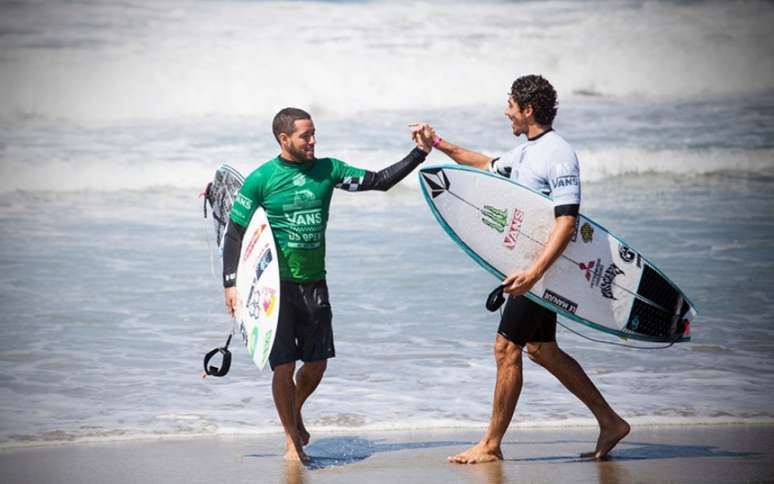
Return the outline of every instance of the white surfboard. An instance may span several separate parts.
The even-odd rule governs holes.
[[[263,369],[266,365],[275,338],[279,312],[280,286],[278,260],[273,235],[263,208],[259,207],[253,215],[247,228],[243,239],[236,281],[237,301],[236,317],[239,322],[241,332],[251,358],[259,369]],[[227,165],[221,165],[217,169],[212,183],[208,185],[205,195],[211,207],[215,228],[216,239],[222,256],[222,246],[232,204],[245,179],[238,172]]]
[[[620,337],[652,342],[684,342],[690,340],[690,323],[696,314],[695,308],[681,290],[648,260],[622,240],[592,220],[580,214],[575,233],[567,248],[526,296],[533,301],[571,320]],[[477,262],[500,280],[517,271],[527,269],[542,251],[554,224],[553,203],[549,198],[509,179],[487,172],[459,165],[441,165],[421,169],[419,175],[423,194],[437,220],[451,238]]]
[[[243,240],[236,280],[237,300],[237,318],[250,355],[259,370],[265,367],[275,338],[279,313],[280,285],[278,261],[273,235],[263,208],[259,207],[253,215],[245,233]]]

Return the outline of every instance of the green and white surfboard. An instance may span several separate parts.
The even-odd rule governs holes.
[[[695,308],[682,291],[648,260],[626,243],[589,218],[580,214],[575,233],[567,249],[525,297],[571,320],[619,337],[651,342],[684,342],[690,340],[690,324],[696,313]],[[420,183],[425,199],[439,223],[450,237],[475,261],[500,280],[517,271],[527,269],[541,252],[554,225],[553,203],[549,198],[509,179],[487,172],[459,165],[441,165],[422,168],[419,173]]]

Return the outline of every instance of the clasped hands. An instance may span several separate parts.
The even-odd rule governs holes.
[[[437,137],[437,136],[432,126],[428,123],[412,123],[408,125],[411,132],[411,138],[416,144],[418,148],[428,153],[432,150],[434,141]]]

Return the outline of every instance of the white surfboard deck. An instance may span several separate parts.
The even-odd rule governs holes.
[[[279,313],[280,287],[278,260],[273,235],[263,208],[259,207],[253,215],[247,228],[243,239],[236,281],[237,301],[236,315],[247,350],[256,366],[261,370],[265,367],[274,342]],[[221,256],[224,237],[232,203],[245,180],[238,171],[226,165],[220,165],[216,171],[214,178],[206,193],[207,199],[210,204],[215,227],[216,238]]]
[[[573,238],[567,248],[526,296],[535,302],[571,320],[619,337],[651,342],[684,342],[690,340],[690,323],[697,311],[682,291],[649,261],[623,241],[589,218],[580,214]],[[517,271],[527,269],[542,251],[554,224],[553,203],[549,198],[509,179],[487,172],[459,165],[441,165],[422,168],[419,173],[420,183],[425,198],[437,220],[451,238],[477,262],[500,280]]]
[[[279,313],[280,285],[278,260],[273,235],[263,208],[259,207],[253,215],[245,233],[243,240],[236,280],[237,300],[237,313],[243,337],[247,343],[247,349],[256,366],[261,370],[265,367],[274,342]]]

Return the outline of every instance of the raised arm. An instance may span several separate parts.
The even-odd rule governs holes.
[[[424,123],[410,125],[413,139],[431,145],[453,159],[456,163],[473,167],[484,170],[488,170],[492,162],[492,158],[480,153],[453,144],[439,137],[431,125]]]
[[[358,169],[342,163],[339,168],[342,173],[340,180],[336,185],[336,188],[343,189],[349,191],[362,191],[375,190],[384,191],[388,190],[408,175],[420,164],[426,159],[428,152],[417,146],[401,160],[377,172]]]

